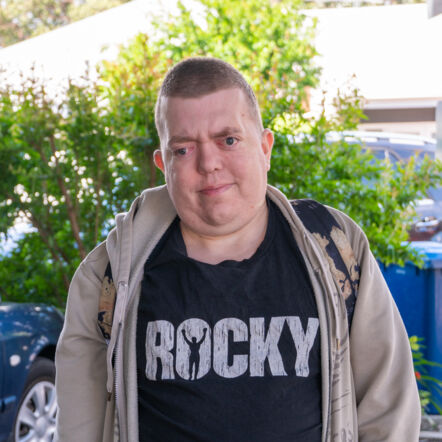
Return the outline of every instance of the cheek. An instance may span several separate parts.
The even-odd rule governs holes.
[[[186,194],[189,190],[191,186],[191,178],[185,168],[173,167],[173,166],[168,168],[165,175],[166,183],[170,192],[174,195],[178,195],[182,196]]]
[[[236,176],[242,178],[251,184],[257,183],[263,179],[266,179],[267,167],[267,162],[264,156],[258,155],[254,155],[251,159],[251,155],[246,155],[238,159],[232,166],[232,170]]]
[[[166,182],[169,185],[174,185],[180,178],[180,172],[179,168],[176,167],[173,160],[169,160],[167,164],[165,176]]]
[[[267,184],[267,168],[265,160],[260,158],[259,161],[255,161],[253,164],[249,164],[246,169],[241,171],[242,183],[242,191],[243,195],[250,199],[255,201],[260,199],[265,195]]]

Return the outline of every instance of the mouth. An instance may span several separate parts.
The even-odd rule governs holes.
[[[200,190],[200,194],[201,193],[206,196],[211,196],[218,195],[225,192],[226,191],[233,185],[231,184],[222,184],[224,185],[208,186]]]

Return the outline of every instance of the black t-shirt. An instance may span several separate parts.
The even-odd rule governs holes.
[[[305,265],[287,222],[274,204],[269,202],[269,222],[264,240],[252,257],[241,262],[228,260],[213,266],[188,258],[177,217],[146,264],[138,312],[136,344],[140,441],[303,441],[321,441],[321,393],[319,324],[317,308]]]

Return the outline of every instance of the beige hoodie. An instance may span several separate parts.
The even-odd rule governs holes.
[[[133,203],[128,213],[117,215],[116,226],[105,241],[94,249],[81,264],[74,275],[69,292],[65,323],[56,352],[58,412],[56,441],[65,442],[85,442],[106,441],[136,442],[138,438],[138,414],[135,341],[136,319],[144,263],[177,214],[165,186],[144,191]],[[369,441],[414,442],[418,440],[420,421],[420,406],[407,334],[393,300],[361,229],[343,213],[330,209],[348,238],[360,268],[360,283],[350,336],[349,337],[344,296],[333,277],[333,264],[324,252],[324,239],[307,231],[284,195],[269,185],[268,195],[278,206],[288,221],[305,260],[314,291],[318,309],[321,335],[322,405],[323,441]],[[110,260],[117,296],[110,344],[106,343],[97,325],[98,305],[103,275]]]

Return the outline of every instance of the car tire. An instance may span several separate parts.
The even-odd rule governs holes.
[[[8,442],[32,441],[36,440],[52,441],[55,433],[55,418],[57,409],[55,391],[55,365],[52,360],[40,357],[37,357],[31,367],[26,382],[23,393],[20,400],[11,435]]]

